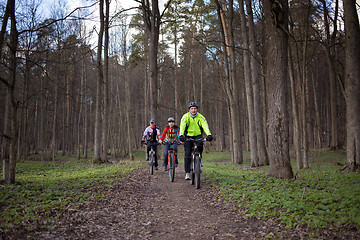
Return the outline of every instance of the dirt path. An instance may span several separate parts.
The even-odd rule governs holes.
[[[184,179],[183,165],[180,164],[176,171],[175,182],[170,183],[168,173],[161,170],[155,171],[154,175],[150,176],[147,168],[141,169],[126,179],[121,180],[115,184],[112,190],[105,193],[99,189],[99,193],[104,196],[104,200],[82,204],[74,209],[68,209],[64,216],[58,222],[49,224],[56,224],[55,228],[38,234],[35,238],[50,239],[164,239],[264,239],[273,235],[277,239],[356,239],[354,235],[340,236],[335,233],[318,233],[315,238],[311,238],[305,229],[285,230],[278,224],[270,220],[265,221],[247,217],[229,209],[225,206],[212,200],[212,196],[217,193],[203,179],[201,189],[196,190],[194,186]],[[30,239],[35,236],[22,236],[21,239]]]

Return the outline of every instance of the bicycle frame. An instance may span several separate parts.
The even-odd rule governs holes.
[[[159,144],[155,143],[153,147],[152,145],[148,155],[148,159],[150,168],[150,174],[153,175],[153,173],[155,162],[155,150],[153,148],[157,145]],[[146,143],[145,145],[147,145]]]
[[[169,143],[168,158],[168,168],[170,181],[172,182],[174,181],[175,171],[175,161],[176,156],[175,155],[175,151],[173,147],[173,142],[171,143]]]
[[[199,151],[198,150],[198,143],[203,142],[207,141],[206,140],[205,138],[193,139],[189,138],[186,140],[194,143],[194,147],[191,156],[190,170],[191,180],[191,184],[196,186],[196,190],[200,188],[200,184],[201,164],[201,155]]]

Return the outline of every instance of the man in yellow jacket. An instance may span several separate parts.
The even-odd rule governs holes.
[[[202,131],[207,135],[206,141],[212,141],[212,136],[207,122],[205,118],[202,114],[198,113],[198,106],[194,101],[188,104],[189,112],[183,115],[181,119],[180,126],[180,140],[184,143],[185,155],[184,162],[186,175],[185,176],[186,181],[191,179],[190,174],[191,154],[193,149],[194,143],[186,140],[186,138],[190,138],[195,139],[202,137]],[[203,150],[203,145],[201,141],[198,145],[198,149],[201,155]]]

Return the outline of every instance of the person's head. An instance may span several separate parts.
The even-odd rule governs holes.
[[[155,126],[155,120],[153,119],[150,120],[150,125],[151,127]]]
[[[193,115],[195,115],[196,114],[198,110],[198,106],[196,102],[190,102],[188,106],[189,110],[189,112]]]
[[[174,128],[175,123],[175,119],[173,117],[169,117],[171,118],[168,118],[168,126],[172,128],[173,126]]]

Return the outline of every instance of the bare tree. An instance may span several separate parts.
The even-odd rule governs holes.
[[[225,14],[221,4],[220,0],[214,0],[216,4],[217,8],[218,17],[220,22],[222,39],[223,42],[224,52],[223,51],[225,66],[224,65],[225,73],[225,81],[224,85],[227,96],[231,126],[231,139],[232,161],[235,163],[241,164],[243,161],[242,143],[241,134],[241,125],[239,117],[240,113],[239,100],[238,80],[236,77],[235,52],[232,24],[233,16],[233,1],[231,0],[229,5],[230,9],[229,25],[226,24]]]
[[[99,2],[100,20],[100,29],[98,34],[98,38],[97,61],[97,65],[98,77],[96,94],[95,127],[94,132],[95,130],[94,139],[94,153],[93,162],[101,162],[101,122],[102,96],[103,80],[104,76],[103,71],[102,56],[104,28],[104,0],[100,0]]]
[[[337,117],[338,113],[337,104],[337,90],[336,79],[335,56],[335,52],[336,54],[335,47],[337,30],[338,6],[338,0],[335,1],[335,12],[334,17],[332,21],[332,26],[329,20],[331,19],[327,5],[327,0],[320,0],[323,6],[324,16],[324,23],[326,34],[326,38],[324,42],[324,46],[328,63],[329,71],[330,93],[330,106],[331,128],[331,139],[330,148],[337,148],[339,144],[338,143],[338,134]],[[330,29],[334,29],[331,34]]]
[[[246,20],[244,8],[244,0],[239,0],[239,5],[241,21],[242,48],[244,49],[243,53],[244,71],[245,84],[248,119],[249,129],[249,137],[250,153],[250,157],[251,167],[255,167],[259,166],[258,157],[256,134],[256,128],[254,107],[254,103],[252,83],[252,78],[250,64],[249,40],[249,35],[246,26]]]
[[[18,49],[18,38],[19,34],[17,30],[15,14],[15,0],[7,0],[6,16],[8,13],[7,21],[2,23],[2,28],[7,25],[8,18],[10,17],[11,23],[9,41],[10,39],[9,48],[10,53],[9,70],[9,75],[8,79],[3,78],[5,77],[0,76],[0,81],[6,86],[7,90],[7,99],[6,104],[7,104],[5,116],[6,120],[5,120],[8,124],[4,130],[4,135],[2,136],[9,140],[9,159],[3,158],[3,179],[6,184],[14,184],[15,182],[16,159],[17,147],[18,130],[17,121],[17,103],[15,97],[16,74],[17,62],[17,58],[16,54]],[[3,40],[1,39],[0,45],[2,51]],[[6,31],[1,31],[2,36]]]
[[[265,141],[264,132],[263,117],[261,104],[260,83],[259,66],[258,61],[255,57],[258,55],[256,39],[255,34],[255,28],[254,24],[252,8],[251,4],[251,0],[246,0],[246,8],[248,15],[249,40],[250,52],[250,60],[252,79],[252,84],[254,103],[254,108],[256,131],[257,149],[258,151],[259,165],[268,165],[269,163]]]
[[[347,166],[351,171],[355,171],[356,167],[360,165],[360,89],[360,49],[359,44],[360,34],[359,19],[356,10],[356,0],[348,0],[343,2],[345,19],[346,49],[346,99],[347,105],[346,109],[347,123]]]
[[[288,76],[287,74],[288,62],[288,36],[287,34],[288,0],[272,0],[274,1],[262,0],[263,3],[267,27],[269,36],[268,41],[268,49],[267,56],[268,62],[266,75],[267,89],[267,96],[269,104],[268,109],[269,158],[270,162],[269,176],[288,179],[293,177],[293,173],[290,162],[289,149],[289,128],[287,108],[287,88],[286,84]]]

